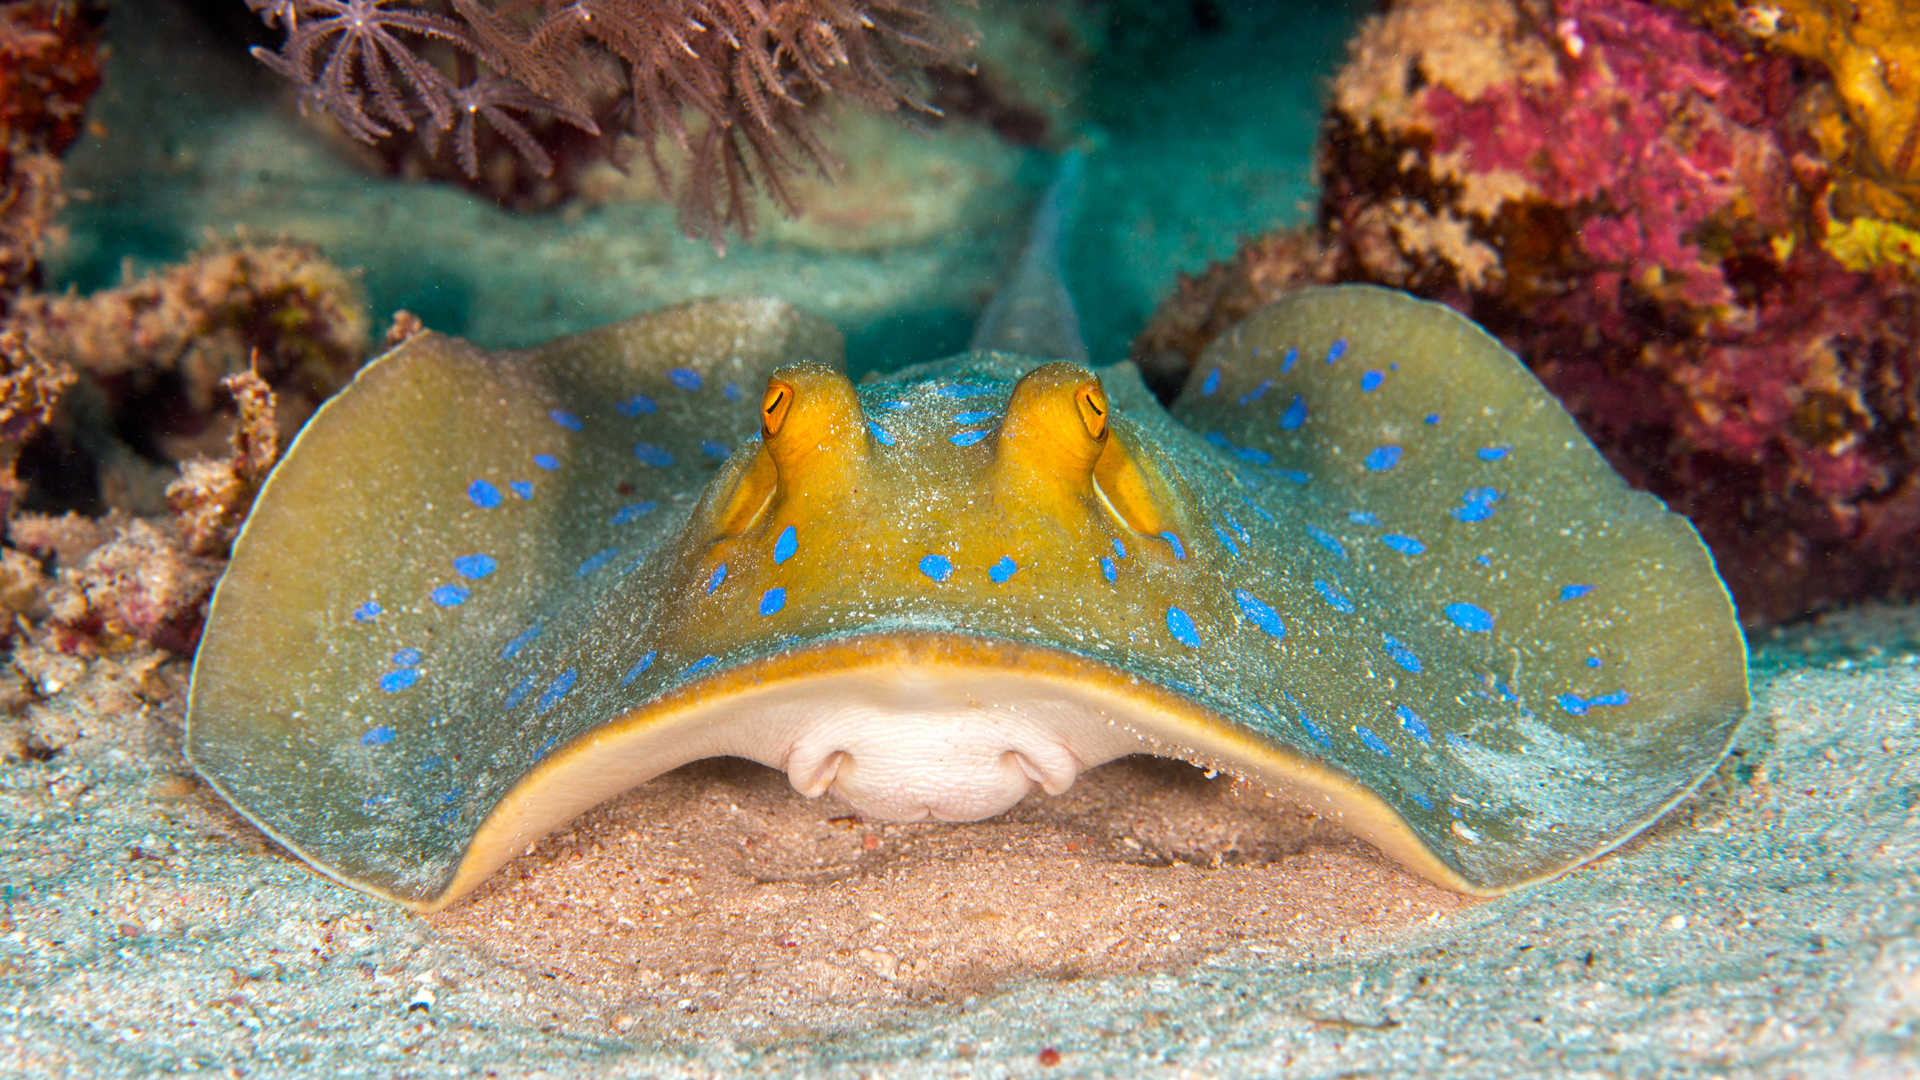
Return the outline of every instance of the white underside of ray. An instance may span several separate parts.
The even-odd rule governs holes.
[[[430,911],[467,892],[554,829],[595,806],[688,762],[719,756],[742,757],[787,773],[795,789],[808,796],[831,794],[879,820],[979,820],[1005,811],[1037,788],[1061,794],[1087,769],[1130,754],[1154,754],[1202,763],[1259,779],[1268,789],[1328,816],[1422,874],[1467,891],[1476,891],[1440,862],[1381,798],[1333,770],[1249,739],[1244,732],[1168,712],[1151,699],[1060,676],[942,664],[886,664],[790,678],[742,693],[704,698],[663,714],[656,708],[613,720],[544,762],[497,805],[469,844],[445,890],[431,903],[396,898]]]

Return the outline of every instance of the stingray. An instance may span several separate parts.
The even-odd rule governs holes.
[[[645,780],[697,758],[732,754],[784,771],[802,795],[831,793],[872,819],[977,821],[1128,753],[1176,757],[1251,778],[1340,822],[1418,874],[1459,892],[1491,896],[1558,875],[1621,844],[1686,796],[1722,757],[1748,704],[1745,648],[1728,595],[1693,528],[1615,473],[1538,381],[1497,341],[1449,308],[1367,285],[1304,289],[1256,313],[1210,346],[1168,408],[1127,363],[1091,370],[1052,258],[1059,206],[1051,199],[1017,273],[965,354],[852,384],[831,326],[774,299],[699,300],[530,349],[488,352],[439,333],[421,332],[370,364],[305,427],[263,489],[213,601],[192,679],[187,754],[217,792],[294,854],[339,881],[424,911],[447,906],[560,823]]]

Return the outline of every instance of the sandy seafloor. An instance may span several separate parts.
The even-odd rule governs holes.
[[[422,919],[328,881],[271,847],[193,779],[178,752],[184,667],[175,662],[137,678],[111,666],[44,667],[39,719],[75,733],[61,754],[0,770],[0,1072],[28,1076],[1615,1076],[1920,1076],[1920,608],[1873,608],[1757,639],[1753,711],[1725,765],[1694,798],[1625,849],[1553,883],[1494,902],[1468,902],[1413,879],[1356,841],[1220,777],[1131,761],[1094,771],[1070,792],[975,826],[876,826],[791,794],[777,774],[712,763],[664,777],[554,835],[448,914]],[[296,124],[247,71],[181,45],[193,35],[156,3],[116,10],[115,67],[93,114],[106,128],[71,160],[75,202],[56,272],[84,289],[184,256],[206,232],[311,239],[340,264],[362,268],[377,322],[398,306],[490,346],[531,342],[700,293],[776,290],[848,330],[855,365],[888,366],[958,347],[1019,231],[1012,213],[1046,174],[1038,156],[1002,152],[961,186],[982,201],[921,242],[846,253],[780,233],[723,258],[674,236],[666,208],[632,203],[517,219],[453,189],[370,180]],[[1343,15],[1332,7],[1257,51],[1231,39],[1197,46],[1162,75],[1093,96],[1097,151],[1071,260],[1096,358],[1114,359],[1176,272],[1229,252],[1237,235],[1289,219],[1309,195],[1315,92],[1337,58]]]
[[[869,827],[782,792],[779,776],[707,766],[667,777],[542,845],[463,906],[426,920],[334,884],[268,847],[185,775],[177,750],[178,699],[80,678],[46,703],[90,733],[56,760],[7,769],[0,784],[6,907],[0,930],[0,1068],[25,1076],[1287,1076],[1911,1076],[1920,1067],[1920,641],[1920,609],[1851,613],[1765,645],[1754,670],[1756,705],[1727,762],[1698,795],[1625,849],[1544,886],[1491,902],[1462,902],[1411,879],[1364,848],[1178,767],[1098,769],[1067,795],[983,825]]]

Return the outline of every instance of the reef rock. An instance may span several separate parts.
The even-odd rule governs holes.
[[[1816,66],[1746,45],[1651,0],[1405,0],[1366,22],[1335,85],[1322,140],[1323,191],[1318,229],[1294,240],[1253,242],[1233,262],[1188,282],[1135,350],[1146,359],[1197,328],[1178,353],[1228,320],[1194,312],[1208,295],[1257,301],[1279,281],[1306,279],[1386,283],[1452,304],[1496,333],[1548,384],[1622,472],[1692,518],[1712,547],[1747,620],[1771,622],[1847,601],[1920,590],[1920,568],[1909,555],[1920,525],[1920,286],[1893,266],[1857,271],[1830,252],[1829,192],[1842,169],[1808,127],[1834,89]]]

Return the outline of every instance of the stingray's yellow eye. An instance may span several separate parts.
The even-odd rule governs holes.
[[[762,438],[770,438],[778,434],[785,422],[795,396],[795,389],[790,383],[778,378],[770,378],[762,406]]]
[[[1078,388],[1075,395],[1075,401],[1081,419],[1089,436],[1096,441],[1104,441],[1108,432],[1108,403],[1101,385],[1097,379],[1087,381]]]

